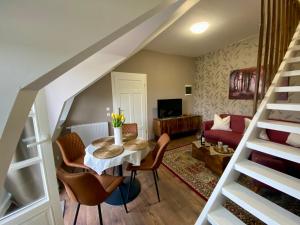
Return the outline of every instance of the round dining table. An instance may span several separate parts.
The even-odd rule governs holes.
[[[122,146],[124,151],[120,154],[114,157],[102,159],[95,157],[93,153],[98,149],[97,144],[92,144],[96,142],[101,144],[101,138],[100,141],[96,141],[91,144],[86,147],[85,151],[86,153],[84,159],[84,164],[96,172],[100,175],[107,169],[115,167],[119,168],[118,169],[118,176],[123,176],[122,166],[124,162],[127,162],[137,166],[139,166],[141,162],[149,153],[151,149],[148,145],[142,149],[134,150],[126,148],[126,144]],[[137,178],[132,182],[130,192],[130,196],[127,197],[127,194],[130,178],[129,176],[124,179],[123,183],[120,187],[122,192],[125,197],[126,203],[131,201],[137,197],[140,192],[140,183]],[[116,190],[107,198],[105,202],[112,205],[123,205],[122,199],[120,193]],[[113,138],[112,136],[107,138]]]

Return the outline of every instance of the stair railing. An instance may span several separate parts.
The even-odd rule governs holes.
[[[266,91],[269,87],[277,71],[290,42],[300,19],[300,5],[298,0],[261,0],[261,16],[260,31],[258,52],[257,59],[257,75],[254,98],[253,105],[253,115],[256,113],[259,100],[263,99]]]

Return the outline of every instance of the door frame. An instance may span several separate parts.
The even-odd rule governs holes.
[[[50,132],[48,118],[48,114],[46,110],[46,101],[44,91],[40,90],[36,98],[34,103],[36,124],[35,125],[37,128],[37,142],[33,143],[39,150],[41,158],[37,161],[40,163],[44,189],[45,196],[39,200],[17,210],[11,214],[5,217],[0,220],[0,225],[9,225],[30,224],[35,225],[40,224],[39,222],[40,220],[47,221],[48,225],[63,225],[63,219],[58,190],[58,185],[56,177],[56,170],[54,160],[53,150],[52,145],[52,141],[50,137]]]
[[[116,93],[117,93],[116,88],[116,81],[119,77],[131,79],[134,78],[134,79],[143,80],[144,82],[144,86],[143,91],[145,98],[145,112],[144,116],[145,120],[145,127],[146,137],[147,141],[149,139],[148,124],[148,116],[147,97],[147,74],[137,73],[118,72],[113,71],[112,73],[111,71],[111,78],[112,90],[113,108],[113,112],[118,112],[117,100],[115,99],[117,98]]]

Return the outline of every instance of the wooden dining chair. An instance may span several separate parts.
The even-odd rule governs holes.
[[[90,168],[84,165],[85,147],[80,137],[77,133],[73,132],[60,137],[55,141],[58,145],[61,152],[64,163],[68,166],[78,168],[86,169],[90,169]]]
[[[131,185],[133,181],[135,178],[136,172],[137,170],[148,171],[152,171],[157,193],[158,200],[160,203],[160,199],[157,181],[159,180],[157,170],[161,164],[163,159],[164,154],[166,150],[167,146],[170,141],[170,136],[169,138],[168,134],[165,133],[160,136],[152,152],[151,151],[141,163],[140,166],[135,166],[131,164],[128,165],[127,170],[131,171],[131,174],[130,181],[128,189],[127,198],[128,199],[130,192]]]
[[[137,136],[138,136],[138,128],[137,123],[126,123],[122,125],[122,133],[125,134],[131,134]]]
[[[58,179],[62,182],[66,190],[68,196],[71,201],[78,203],[73,224],[74,225],[76,224],[79,211],[81,204],[89,206],[98,206],[98,212],[99,216],[100,224],[103,225],[102,215],[101,210],[101,203],[117,188],[119,189],[120,193],[126,213],[128,213],[127,207],[125,201],[123,194],[120,189],[120,185],[123,181],[123,177],[118,176],[102,175],[100,176],[96,174],[90,172],[80,173],[69,173],[65,171],[60,167],[57,171],[57,175]]]

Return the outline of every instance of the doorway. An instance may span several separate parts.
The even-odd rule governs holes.
[[[116,72],[112,72],[111,75],[112,86],[113,104],[113,111],[117,113],[122,112],[124,113],[126,119],[125,123],[137,123],[138,127],[138,136],[147,140],[148,140],[148,132],[147,109],[147,75],[145,74],[132,73]]]

